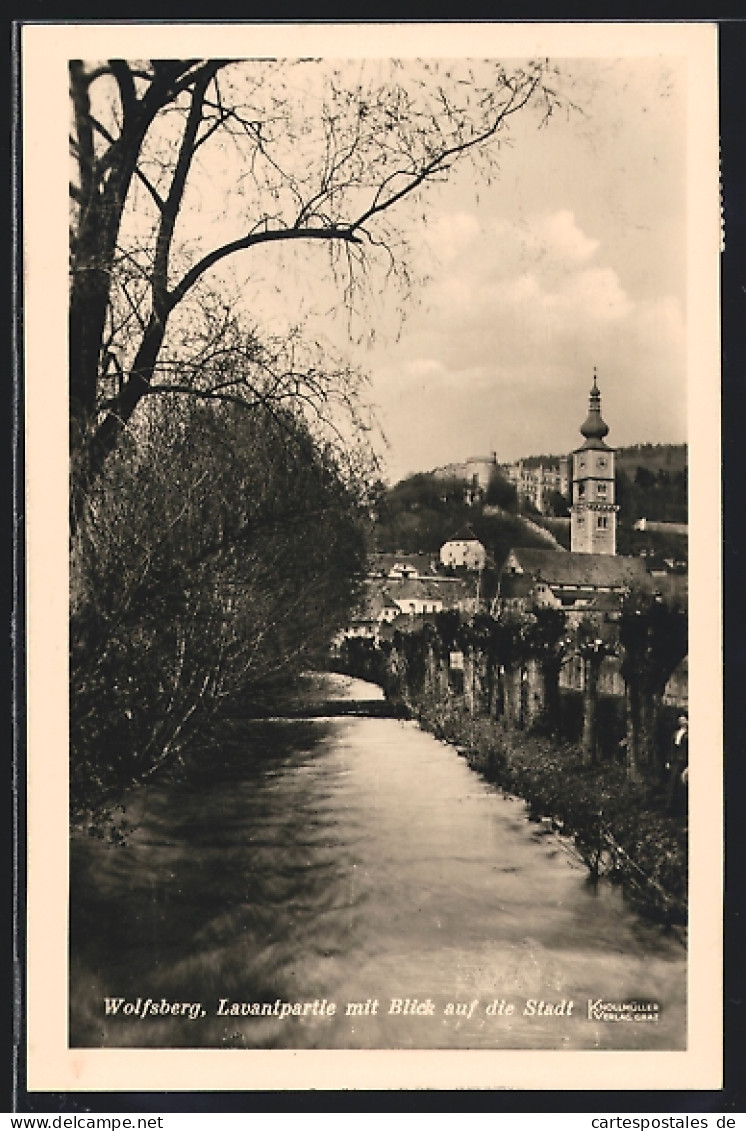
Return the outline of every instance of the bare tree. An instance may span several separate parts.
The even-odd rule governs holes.
[[[314,62],[227,62],[223,60],[110,60],[100,63],[71,62],[73,178],[71,184],[70,389],[73,464],[78,490],[93,482],[141,400],[157,386],[173,384],[159,372],[170,324],[224,262],[263,245],[299,240],[326,245],[346,300],[353,303],[361,272],[375,258],[406,276],[406,241],[394,222],[404,201],[416,202],[429,184],[444,179],[455,165],[471,157],[490,173],[511,118],[533,102],[545,119],[558,104],[547,62],[533,62],[509,70],[500,63],[357,63],[341,67]],[[214,191],[220,176],[231,192]]]

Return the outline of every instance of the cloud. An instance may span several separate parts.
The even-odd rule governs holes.
[[[527,242],[538,257],[555,258],[566,264],[581,264],[591,258],[600,246],[600,241],[586,236],[577,225],[574,214],[568,209],[562,209],[556,212],[544,214],[535,218],[527,233]]]
[[[455,254],[453,240],[449,246],[449,261],[427,289],[422,308],[407,331],[417,356],[437,357],[447,368],[462,369],[497,363],[507,368],[525,363],[531,356],[537,362],[545,361],[569,341],[597,339],[598,335],[634,316],[635,304],[613,266],[603,262],[601,242],[582,231],[571,211],[564,209],[535,216],[517,224],[495,219],[482,227],[478,240],[464,213],[454,219],[441,217],[436,224],[453,234],[459,230],[468,233],[468,239]]]
[[[463,211],[448,213],[440,213],[433,220],[429,221],[424,230],[424,239],[443,265],[458,258],[480,234],[481,227],[476,215]]]
[[[411,315],[398,349],[383,362],[380,374],[381,409],[396,421],[390,430],[393,446],[406,453],[409,468],[435,466],[478,449],[497,449],[503,459],[544,451],[569,451],[578,439],[578,427],[585,413],[593,366],[597,365],[615,443],[674,438],[682,434],[685,397],[680,396],[684,372],[684,319],[677,300],[666,295],[652,299],[631,294],[614,262],[606,255],[603,242],[583,230],[569,208],[535,214],[521,221],[488,220],[480,227],[467,213],[438,217],[433,231],[444,233],[442,265],[423,297],[421,307]]]
[[[430,290],[429,297],[437,315],[452,319],[470,310],[472,320],[500,307],[515,310],[523,306],[540,314],[556,310],[563,319],[581,312],[585,318],[607,320],[627,315],[631,304],[613,267],[594,261],[601,245],[580,230],[572,213],[567,209],[534,217],[527,223],[492,222],[482,234],[478,256],[472,253],[471,243],[461,247],[460,253],[452,258]]]
[[[581,318],[590,322],[608,323],[624,319],[634,310],[634,304],[624,290],[617,273],[609,266],[588,269],[569,275],[564,286],[545,296],[545,306],[558,312],[562,318]]]
[[[445,368],[442,362],[430,357],[418,357],[408,361],[404,367],[403,377],[410,377],[416,380],[426,379],[430,380],[439,376],[443,376],[446,372]]]

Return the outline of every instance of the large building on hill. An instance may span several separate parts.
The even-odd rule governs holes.
[[[464,482],[464,496],[466,501],[471,504],[481,501],[486,494],[493,474],[498,470],[497,453],[493,451],[489,456],[472,456],[462,463],[454,463],[435,468],[430,474],[437,479],[456,479]]]
[[[538,462],[521,459],[511,464],[502,465],[501,472],[506,479],[515,486],[520,504],[528,502],[543,514],[548,512],[552,494],[558,493],[566,497],[569,496],[569,462],[566,456],[554,461],[542,461]]]

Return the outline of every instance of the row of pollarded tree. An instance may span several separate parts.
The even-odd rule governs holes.
[[[467,619],[455,612],[440,613],[417,631],[396,633],[391,641],[382,643],[375,656],[362,654],[372,646],[361,642],[348,642],[346,662],[360,673],[383,682],[389,695],[415,709],[423,697],[446,706],[459,695],[471,714],[496,717],[512,727],[559,730],[561,717],[560,669],[573,656],[581,656],[583,667],[582,752],[588,764],[598,760],[601,744],[599,730],[599,678],[603,661],[611,655],[619,657],[625,683],[626,771],[631,782],[653,777],[660,773],[659,720],[665,685],[687,651],[687,615],[683,607],[643,592],[631,592],[624,600],[617,620],[591,613],[572,626],[561,609],[538,608],[526,614],[477,615]]]

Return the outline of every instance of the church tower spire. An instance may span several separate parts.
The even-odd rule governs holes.
[[[619,508],[615,503],[615,451],[604,442],[609,430],[601,414],[601,395],[598,387],[596,369],[594,366],[592,387],[590,391],[588,416],[579,429],[585,441],[572,455],[571,552],[616,555],[616,515]]]
[[[593,384],[589,397],[589,411],[585,422],[581,425],[580,432],[586,439],[586,445],[589,441],[598,440],[603,440],[609,431],[609,427],[604,421],[601,415],[601,395],[597,383],[597,371],[594,365],[593,376]]]

